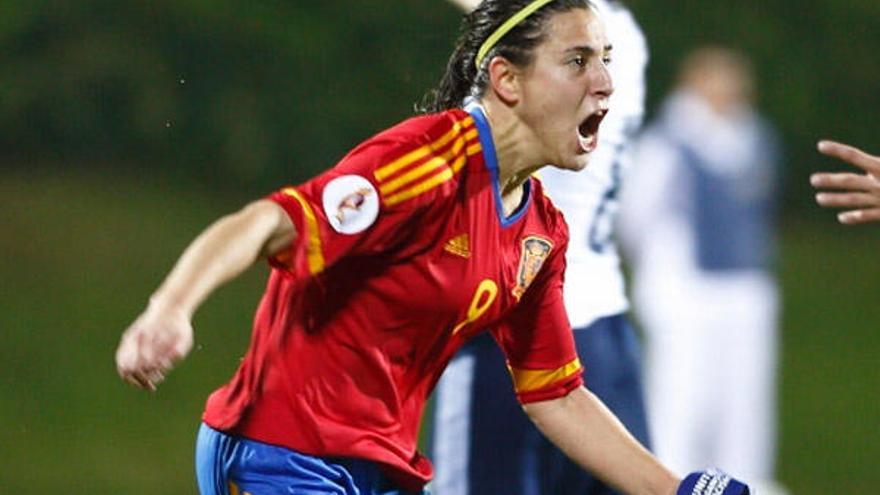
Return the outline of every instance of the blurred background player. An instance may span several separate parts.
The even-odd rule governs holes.
[[[612,238],[613,219],[618,207],[618,191],[627,156],[627,144],[642,122],[645,90],[644,74],[648,56],[645,38],[630,12],[620,2],[593,1],[604,20],[613,49],[611,73],[616,88],[600,133],[600,143],[586,170],[574,173],[543,169],[540,176],[555,205],[563,212],[570,230],[564,293],[567,313],[573,328],[578,353],[585,364],[585,382],[644,445],[649,441],[642,394],[640,353],[635,333],[624,315],[628,308],[618,254]],[[458,354],[445,373],[437,389],[433,441],[436,478],[431,490],[437,495],[493,494],[594,494],[616,493],[572,463],[530,423],[509,390],[510,377],[504,368],[504,357],[488,335],[477,337]],[[454,0],[467,11],[480,2],[469,0]]]
[[[820,190],[815,197],[819,205],[829,208],[840,208],[846,210],[838,214],[838,220],[844,224],[856,224],[880,221],[880,157],[871,155],[851,146],[833,141],[823,140],[818,143],[818,148],[821,153],[840,159],[863,170],[865,174],[859,174],[852,172],[822,172],[811,175],[811,185]]]
[[[766,483],[756,492],[771,495],[774,476],[778,294],[773,270],[775,204],[780,155],[774,132],[753,107],[754,83],[750,61],[740,53],[722,47],[702,47],[683,60],[677,87],[637,144],[634,161],[640,165],[628,178],[624,189],[620,230],[626,249],[633,254],[633,305],[645,332],[648,411],[654,448],[659,457],[678,470],[721,463],[735,474]]]

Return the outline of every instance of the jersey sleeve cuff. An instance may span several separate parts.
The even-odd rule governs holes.
[[[580,373],[578,375],[547,388],[534,391],[524,392],[517,392],[516,397],[521,404],[525,404],[556,399],[567,395],[575,389],[584,384]]]
[[[288,272],[315,275],[323,271],[325,264],[316,216],[313,208],[306,198],[293,187],[288,187],[270,194],[267,198],[283,208],[295,226],[297,236],[289,248],[281,251],[267,260],[271,266]]]
[[[582,374],[583,370],[579,360],[575,359],[557,369],[524,369],[510,366],[509,370],[512,376],[518,400],[523,404],[554,399],[564,396],[583,384]]]

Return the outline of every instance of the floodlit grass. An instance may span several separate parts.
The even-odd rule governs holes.
[[[193,441],[203,403],[208,393],[231,375],[248,341],[253,310],[260,294],[266,269],[254,268],[246,276],[219,291],[196,316],[197,348],[155,395],[125,386],[116,376],[113,355],[120,333],[145,305],[148,296],[188,242],[211,220],[242,203],[205,190],[193,191],[159,179],[87,177],[58,174],[5,177],[0,183],[0,215],[4,229],[0,237],[2,293],[0,298],[1,358],[6,367],[0,375],[0,451],[0,479],[8,493],[33,494],[59,493],[78,494],[194,494]]]
[[[880,224],[855,228],[836,225],[832,214],[817,209],[814,223],[790,226],[785,232],[781,273],[784,292],[783,349],[781,384],[781,452],[779,470],[795,494],[874,493],[880,481],[880,473],[874,465],[880,457],[880,430],[876,427],[880,413],[880,358],[880,307],[877,303],[880,292]]]
[[[230,376],[247,344],[252,313],[261,292],[266,270],[260,266],[216,294],[196,316],[197,348],[155,395],[136,391],[117,380],[112,358],[120,333],[145,304],[146,299],[184,247],[209,221],[242,205],[243,199],[212,191],[176,185],[171,180],[45,172],[4,176],[0,184],[0,251],[0,359],[5,365],[0,377],[0,476],[4,492],[20,494],[194,494],[193,436],[206,395]],[[780,271],[784,288],[784,319],[781,403],[780,473],[795,495],[838,493],[872,493],[880,480],[874,461],[880,458],[878,351],[880,347],[880,225],[853,229],[835,225],[831,215],[817,210],[810,222],[785,225]]]

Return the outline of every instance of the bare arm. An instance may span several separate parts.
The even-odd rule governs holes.
[[[842,208],[846,210],[838,214],[839,221],[844,224],[858,224],[872,222],[880,222],[880,157],[870,155],[857,148],[833,141],[819,141],[818,146],[819,151],[826,155],[837,158],[861,169],[865,173],[841,172],[822,172],[813,174],[810,179],[812,185],[820,191],[816,195],[816,200],[819,205],[828,208]]]
[[[681,481],[657,461],[624,427],[599,399],[583,387],[579,387],[563,398],[528,404],[523,408],[542,433],[575,462],[598,477],[628,494],[672,495]]]
[[[469,12],[476,8],[477,4],[478,6],[481,0],[448,0],[452,3],[456,5],[463,10]]]
[[[123,334],[116,355],[117,371],[123,379],[137,386],[153,390],[175,363],[187,355],[193,343],[191,319],[198,306],[219,286],[242,273],[260,257],[275,254],[292,242],[296,235],[294,226],[282,208],[269,200],[259,200],[248,205],[241,210],[218,220],[199,235],[184,252],[162,284],[153,294],[147,307]]]

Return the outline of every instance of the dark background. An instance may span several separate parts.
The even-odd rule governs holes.
[[[112,357],[120,333],[137,314],[182,249],[208,222],[285,183],[296,183],[329,166],[361,140],[412,113],[414,105],[440,76],[458,28],[458,10],[443,1],[308,2],[195,0],[141,2],[81,0],[75,2],[7,0],[0,5],[0,357],[0,484],[4,492],[22,494],[194,494],[192,459],[194,433],[205,396],[230,376],[246,346],[252,312],[267,272],[260,266],[218,292],[196,316],[197,348],[156,394],[136,392],[117,380]],[[814,152],[818,137],[836,137],[880,153],[880,32],[875,28],[880,6],[875,0],[729,1],[630,2],[651,44],[649,105],[652,110],[673,81],[677,61],[692,47],[712,41],[738,47],[753,57],[758,71],[759,105],[781,131],[787,154],[778,268],[784,296],[779,475],[796,495],[876,492],[880,477],[874,463],[880,456],[879,348],[880,225],[850,228],[837,225],[832,214],[814,207],[807,177],[812,170],[842,167]]]

